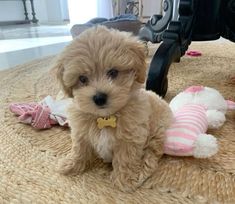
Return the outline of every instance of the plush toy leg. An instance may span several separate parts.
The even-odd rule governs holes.
[[[193,156],[197,158],[206,158],[211,156],[217,153],[218,149],[217,139],[212,135],[208,134],[200,134],[197,139],[194,143],[194,145]]]
[[[235,110],[235,102],[230,100],[226,100],[228,108],[228,110]],[[234,76],[234,80],[235,82],[235,78]]]
[[[208,123],[208,127],[211,129],[217,129],[221,127],[224,123],[226,119],[224,113],[221,112],[216,110],[209,110],[206,112]]]

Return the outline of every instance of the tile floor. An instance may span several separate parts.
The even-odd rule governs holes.
[[[60,52],[72,39],[70,34],[70,30],[71,26],[69,24],[65,25],[30,25],[26,24],[23,25],[0,26],[0,70],[8,69],[16,65],[24,63],[30,61],[34,59],[41,58],[45,56],[54,55]],[[216,42],[223,42],[226,40],[221,38]]]
[[[0,26],[0,40],[11,39],[31,38],[47,37],[64,36],[69,36],[70,34],[70,26],[69,24],[61,25],[43,25],[27,24],[24,24],[20,25],[14,25],[4,26]]]
[[[50,55],[54,55],[60,52],[72,39],[70,32],[70,25],[22,25],[0,26],[0,70],[4,70],[19,64],[35,59]]]

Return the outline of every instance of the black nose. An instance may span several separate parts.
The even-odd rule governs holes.
[[[96,105],[101,106],[105,105],[107,101],[107,94],[99,92],[98,94],[97,92],[97,94],[93,96],[93,101],[94,101]]]

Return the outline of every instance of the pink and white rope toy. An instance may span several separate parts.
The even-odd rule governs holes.
[[[66,126],[68,125],[67,120],[66,110],[70,103],[71,103],[71,99],[55,100],[50,96],[48,96],[41,101],[37,103],[36,102],[28,103],[14,103],[10,104],[9,108],[11,112],[18,116],[19,121],[26,124],[30,124],[32,126],[37,129],[47,129],[52,127],[52,126],[57,124],[61,126]]]

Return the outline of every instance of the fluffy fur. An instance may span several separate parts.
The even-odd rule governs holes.
[[[171,122],[172,114],[168,104],[151,91],[147,91],[142,88],[145,81],[146,72],[145,51],[145,46],[129,33],[112,30],[101,26],[87,30],[83,33],[66,48],[59,57],[54,68],[63,90],[69,96],[73,98],[73,103],[69,110],[69,123],[71,128],[72,148],[68,156],[59,162],[59,172],[63,174],[75,174],[84,172],[91,164],[95,154],[107,161],[112,162],[113,170],[111,174],[112,183],[123,191],[133,191],[138,187],[157,170],[159,160],[163,154],[163,145],[165,133]],[[100,131],[97,126],[97,117],[109,117],[111,115],[115,115],[117,119],[117,128],[106,127]],[[108,98],[107,104],[101,107],[97,106],[92,99],[97,92],[102,92],[107,94]],[[112,67],[118,70],[118,76],[114,79],[110,78],[107,74]],[[82,85],[79,80],[80,75],[88,77],[88,82]]]

